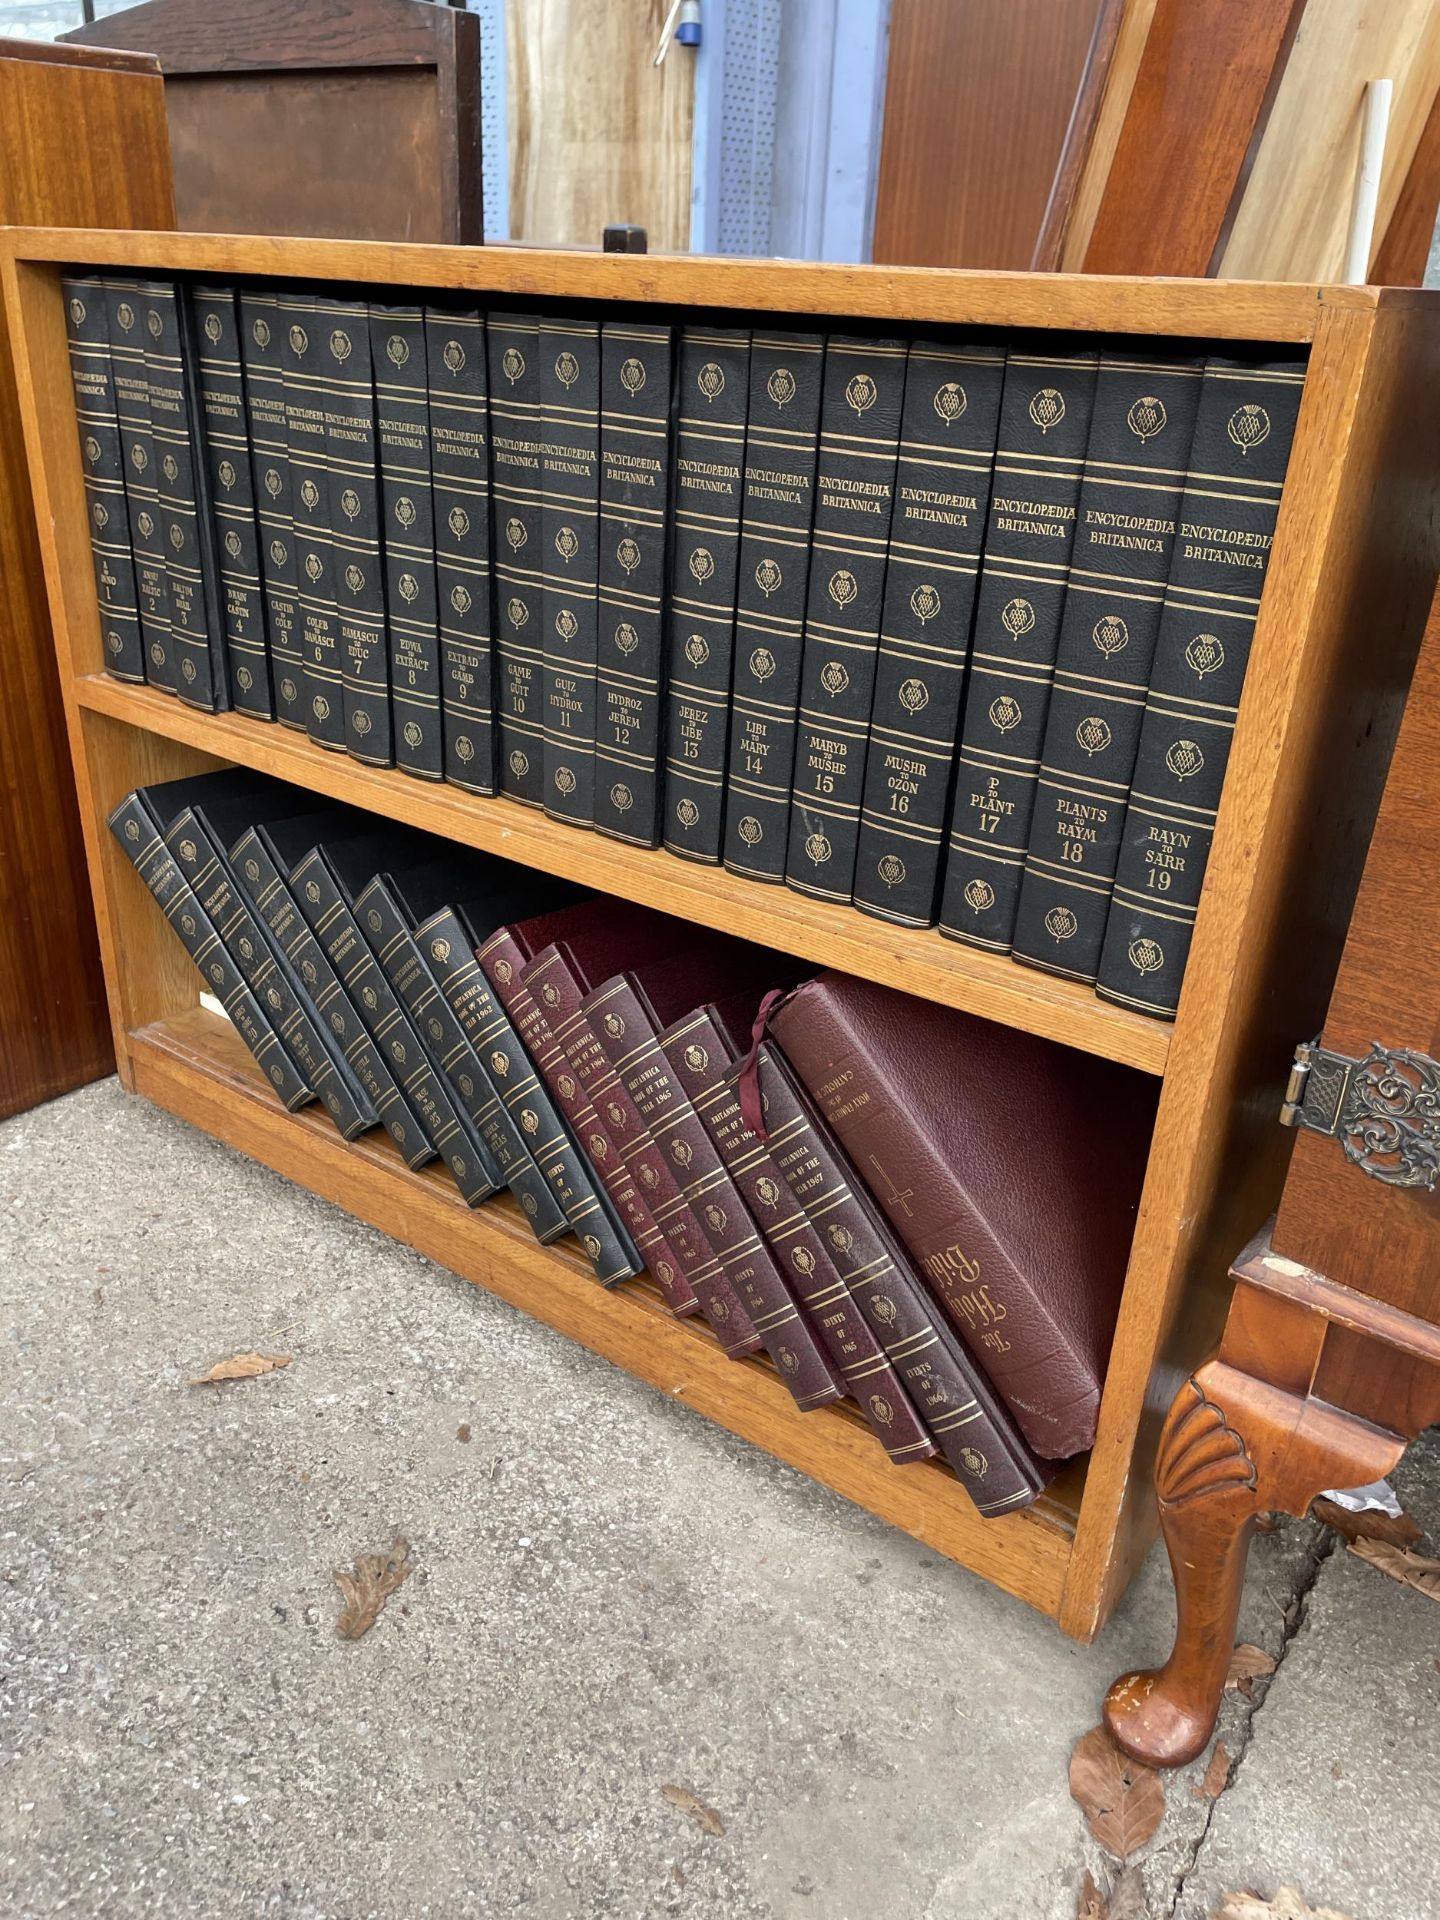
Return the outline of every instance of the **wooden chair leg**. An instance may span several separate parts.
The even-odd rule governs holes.
[[[1232,1649],[1249,1543],[1257,1513],[1272,1510],[1303,1514],[1325,1488],[1364,1485],[1391,1471],[1407,1441],[1320,1403],[1282,1391],[1216,1360],[1186,1383],[1172,1406],[1162,1436],[1156,1475],[1161,1521],[1176,1587],[1178,1620],[1174,1649],[1162,1669],[1124,1675],[1111,1688],[1103,1708],[1106,1725],[1120,1748],[1148,1765],[1179,1766],[1201,1754],[1213,1731]]]

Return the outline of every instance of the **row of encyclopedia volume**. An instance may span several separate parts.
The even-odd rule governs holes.
[[[543,808],[553,818],[945,935],[1085,983],[1116,1001],[1169,1017],[1177,1004],[1304,381],[1304,358],[1196,352],[1194,344],[934,331],[919,339],[810,331],[627,308],[521,314],[447,296],[362,301],[339,293],[76,276],[65,284],[108,667],[211,710],[231,704],[363,761]]]
[[[136,789],[115,808],[109,825],[281,1103],[294,1113],[313,1105],[348,1143],[383,1127],[407,1169],[438,1162],[470,1208],[508,1188],[540,1243],[575,1235],[598,1281],[612,1287],[648,1272],[671,1313],[703,1322],[732,1359],[764,1351],[803,1412],[853,1398],[885,1453],[897,1464],[943,1456],[986,1515],[1034,1500],[1063,1459],[1090,1445],[1153,1118],[1156,1088],[1145,1076],[833,973],[812,978],[787,958],[382,821],[245,770],[229,769]],[[1019,1172],[990,1148],[1019,1103],[1035,1113]]]

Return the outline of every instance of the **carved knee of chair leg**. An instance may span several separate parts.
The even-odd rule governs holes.
[[[1214,1363],[1184,1385],[1167,1418],[1157,1463],[1157,1485],[1162,1527],[1175,1581],[1178,1620],[1174,1649],[1162,1669],[1125,1675],[1109,1690],[1104,1717],[1113,1738],[1123,1749],[1151,1765],[1177,1766],[1201,1753],[1213,1729],[1230,1657],[1250,1534],[1260,1505],[1259,1474],[1243,1432],[1243,1414],[1225,1390],[1246,1378]]]

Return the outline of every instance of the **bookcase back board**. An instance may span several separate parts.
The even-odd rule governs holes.
[[[1229,1259],[1276,1203],[1289,1139],[1275,1123],[1295,1042],[1319,1029],[1439,558],[1433,508],[1440,408],[1434,297],[1405,291],[994,274],[190,236],[33,233],[9,235],[3,285],[19,343],[21,393],[116,1038],[126,1083],[495,1290],[1038,1607],[1079,1639],[1097,1632],[1154,1537],[1152,1458],[1163,1408],[1219,1330]],[[299,734],[233,714],[210,716],[103,675],[59,285],[59,266],[77,264],[245,280],[266,276],[545,298],[919,323],[1303,344],[1310,354],[1306,389],[1186,981],[1174,1028],[997,957],[648,850],[606,841],[510,803],[429,786],[325,752]],[[666,1318],[644,1282],[602,1293],[564,1250],[535,1248],[504,1209],[475,1214],[378,1145],[351,1147],[274,1105],[223,1025],[201,1011],[185,961],[105,829],[105,814],[134,785],[220,763],[239,763],[528,865],[1128,1064],[1162,1078],[1159,1113],[1094,1451],[1027,1511],[983,1523],[944,1467],[888,1469],[855,1420],[832,1408],[801,1418],[764,1362],[729,1363],[707,1333]]]

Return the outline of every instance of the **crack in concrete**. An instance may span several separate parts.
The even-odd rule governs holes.
[[[1242,1711],[1232,1750],[1229,1746],[1230,1764],[1225,1787],[1206,1807],[1204,1818],[1187,1856],[1173,1880],[1169,1903],[1155,1920],[1174,1920],[1189,1881],[1198,1864],[1219,1805],[1235,1783],[1253,1739],[1256,1719],[1268,1700],[1290,1649],[1308,1621],[1309,1601],[1324,1565],[1333,1557],[1340,1543],[1340,1534],[1320,1524],[1317,1538],[1308,1552],[1284,1616],[1284,1631],[1273,1670],[1265,1679],[1264,1690],[1249,1702],[1249,1711]]]

